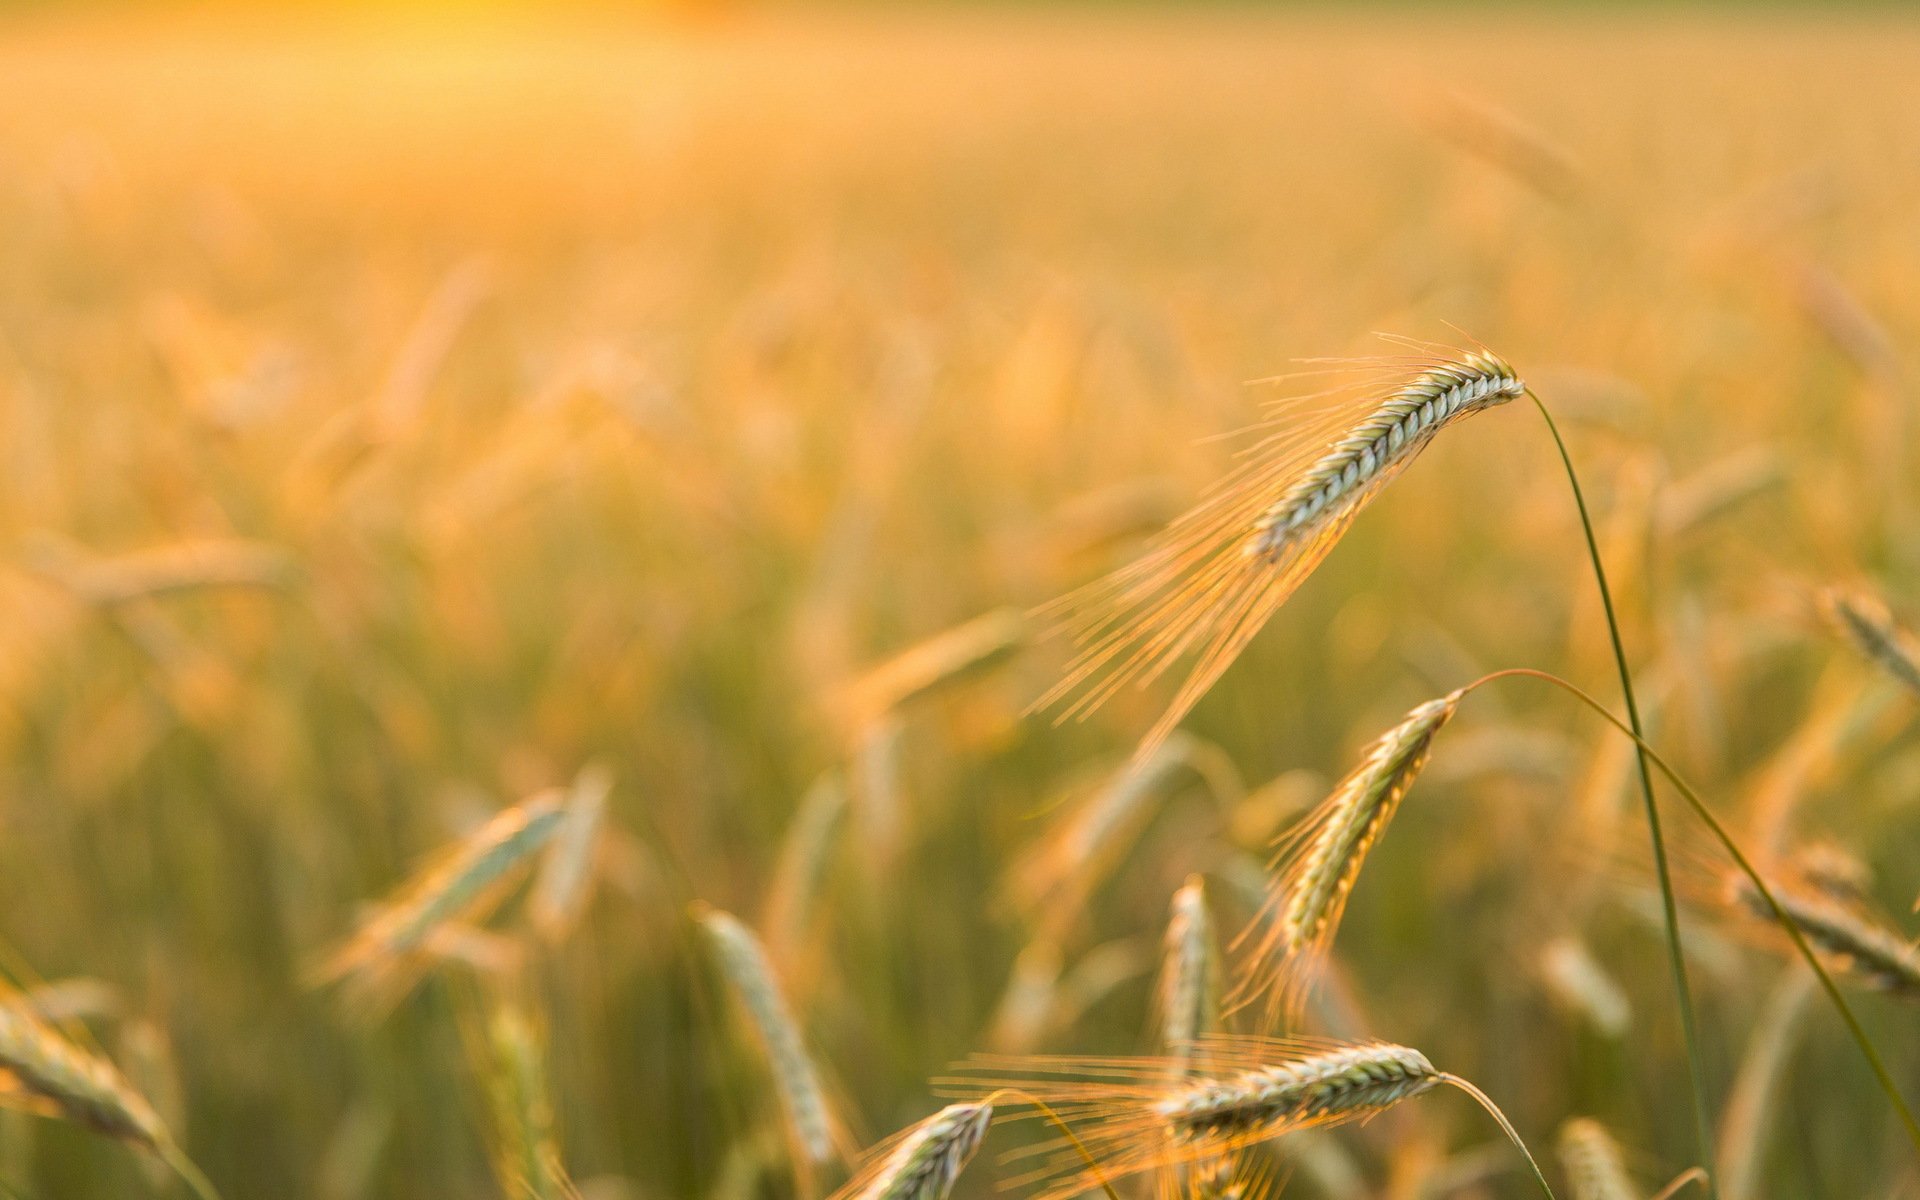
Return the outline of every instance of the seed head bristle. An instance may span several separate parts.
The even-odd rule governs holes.
[[[835,1157],[835,1126],[815,1065],[806,1051],[804,1039],[760,943],[746,926],[730,914],[702,906],[694,914],[707,935],[721,967],[747,1015],[768,1060],[799,1164],[805,1169],[826,1164]]]
[[[1334,935],[1364,861],[1429,757],[1433,737],[1453,716],[1464,693],[1459,690],[1418,706],[1366,749],[1358,766],[1336,786],[1331,795],[1283,840],[1270,868],[1273,882],[1261,913],[1240,940],[1260,935],[1233,995],[1236,1006],[1267,995],[1277,1015],[1295,1016]]]
[[[1144,684],[1183,661],[1191,662],[1172,703],[1141,744],[1145,755],[1174,729],[1270,617],[1324,558],[1365,505],[1450,423],[1523,394],[1525,386],[1512,367],[1495,355],[1477,350],[1445,356],[1377,363],[1357,381],[1310,398],[1249,449],[1246,460],[1206,501],[1170,525],[1141,560],[1048,606],[1079,650],[1062,681],[1040,701],[1039,708],[1069,699],[1061,718],[1084,715],[1128,684]]]
[[[1621,1148],[1604,1127],[1595,1120],[1583,1117],[1569,1120],[1562,1126],[1558,1138],[1558,1155],[1575,1200],[1643,1200],[1642,1194],[1635,1185],[1626,1169]]]
[[[837,1193],[832,1200],[945,1200],[983,1139],[994,1111],[990,1104],[980,1102],[949,1105],[898,1137],[871,1165]]]

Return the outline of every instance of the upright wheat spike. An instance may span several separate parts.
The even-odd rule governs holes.
[[[1337,785],[1328,798],[1283,839],[1270,869],[1273,881],[1261,913],[1235,945],[1259,934],[1232,1000],[1238,1006],[1267,995],[1275,1014],[1294,1018],[1324,959],[1364,861],[1428,759],[1433,736],[1454,716],[1464,692],[1457,691],[1420,705],[1368,747],[1359,765]]]
[[[319,983],[346,982],[356,1000],[376,1010],[386,1008],[409,991],[423,970],[431,938],[447,923],[467,919],[488,908],[561,824],[564,811],[557,793],[542,793],[500,813],[417,875],[361,925],[357,932],[317,970]]]
[[[834,1194],[833,1200],[945,1200],[983,1139],[994,1111],[991,1103],[956,1103],[939,1111],[890,1141],[854,1179]]]
[[[44,1102],[47,1113],[160,1156],[202,1198],[213,1197],[212,1187],[180,1150],[152,1105],[138,1093],[109,1061],[69,1041],[32,1011],[20,994],[9,989],[0,994],[0,1068],[10,1079],[14,1089]]]
[[[594,763],[582,768],[567,793],[566,814],[553,836],[553,843],[534,888],[530,911],[535,927],[548,939],[558,941],[571,930],[586,907],[591,893],[608,802],[613,786],[613,774],[604,764]]]
[[[1643,1200],[1643,1196],[1627,1172],[1620,1147],[1600,1122],[1583,1117],[1570,1119],[1562,1126],[1558,1139],[1558,1155],[1575,1200]]]
[[[723,971],[747,1015],[767,1057],[784,1112],[799,1166],[803,1174],[832,1161],[836,1152],[836,1128],[816,1069],[806,1050],[803,1037],[758,940],[736,917],[700,904],[693,915],[705,931]]]
[[[494,1162],[496,1174],[509,1200],[578,1200],[579,1194],[565,1170],[558,1147],[540,1037],[532,1023],[516,1009],[502,1005],[488,1019],[487,1038],[491,1061],[485,1077],[495,1128]]]
[[[1836,632],[1862,655],[1876,664],[1916,696],[1920,696],[1920,642],[1897,622],[1883,600],[1864,592],[1831,587],[1820,592],[1816,602],[1820,612]]]
[[[1175,894],[1163,952],[1163,968],[1157,997],[1163,1022],[1163,1039],[1167,1053],[1180,1062],[1179,1077],[1185,1077],[1191,1068],[1193,1047],[1202,1036],[1216,1031],[1220,1002],[1220,964],[1202,879],[1193,875]]]
[[[1048,606],[1079,649],[1062,682],[1039,701],[1042,707],[1076,696],[1061,718],[1085,714],[1129,683],[1144,684],[1181,661],[1191,659],[1184,683],[1141,747],[1143,755],[1174,729],[1270,617],[1329,552],[1361,510],[1449,423],[1523,395],[1524,383],[1504,360],[1479,350],[1436,357],[1426,348],[1420,357],[1365,363],[1355,379],[1279,411],[1268,433],[1247,451],[1246,460],[1205,502],[1170,525],[1143,559]]]
[[[1920,998],[1920,951],[1907,938],[1854,905],[1797,882],[1768,880],[1768,887],[1788,917],[1815,949],[1846,973],[1874,989],[1910,999]],[[1728,903],[1771,928],[1775,927],[1775,915],[1744,874],[1728,878]]]
[[[1439,1070],[1418,1050],[1382,1042],[1343,1043],[1317,1039],[1276,1039],[1220,1036],[1200,1039],[1191,1076],[1171,1079],[1172,1059],[975,1059],[976,1067],[989,1073],[1026,1072],[1023,1076],[948,1081],[953,1084],[1000,1089],[1042,1104],[1074,1129],[1074,1138],[1046,1142],[1014,1153],[1014,1158],[1039,1158],[1039,1166],[1009,1184],[1043,1182],[1041,1200],[1066,1200],[1106,1181],[1167,1167],[1208,1167],[1248,1147],[1298,1130],[1364,1120],[1444,1083],[1468,1092],[1489,1112],[1532,1164],[1532,1157],[1497,1107],[1471,1083]]]

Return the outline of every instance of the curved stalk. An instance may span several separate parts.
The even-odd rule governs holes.
[[[1554,1194],[1535,1158],[1510,1122],[1496,1104],[1480,1089],[1464,1078],[1444,1072],[1440,1076],[1441,1081],[1451,1085],[1468,1094],[1488,1112],[1511,1142],[1522,1154],[1547,1200],[1555,1200]]]
[[[1901,1094],[1887,1066],[1837,986],[1800,929],[1780,905],[1758,871],[1700,797],[1657,752],[1608,709],[1583,689],[1554,674],[1530,668],[1512,668],[1488,674],[1461,690],[1468,692],[1500,678],[1519,677],[1538,679],[1558,687],[1586,705],[1610,725],[1635,742],[1642,756],[1658,769],[1723,846],[1766,903],[1776,923],[1788,934],[1798,951],[1816,976],[1902,1121],[1916,1152],[1920,1155],[1920,1125]]]
[[[1714,1140],[1705,1089],[1705,1078],[1694,1007],[1681,944],[1677,906],[1662,829],[1653,791],[1643,727],[1608,581],[1585,500],[1568,448],[1543,401],[1529,388],[1525,391],[1545,421],[1562,461],[1577,508],[1606,621],[1632,735],[1636,743],[1637,772],[1654,863],[1661,894],[1669,965],[1686,1048],[1699,1159],[1704,1163],[1712,1163]],[[1718,1200],[1717,1184],[1708,1166],[1704,1183],[1710,1200]]]

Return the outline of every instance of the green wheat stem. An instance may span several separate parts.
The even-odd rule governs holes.
[[[1899,1091],[1893,1076],[1844,997],[1799,928],[1775,898],[1762,876],[1694,789],[1688,785],[1662,756],[1595,698],[1571,682],[1550,673],[1530,668],[1512,668],[1490,673],[1461,690],[1467,693],[1498,679],[1515,677],[1539,679],[1566,691],[1635,743],[1641,755],[1658,769],[1723,846],[1766,903],[1776,923],[1788,934],[1803,959],[1812,969],[1902,1121],[1916,1152],[1920,1155],[1920,1124]],[[1711,1177],[1702,1166],[1703,1181],[1711,1187]]]
[[[1703,1164],[1713,1161],[1713,1138],[1693,1002],[1681,944],[1677,906],[1661,823],[1655,801],[1642,722],[1610,589],[1584,495],[1567,446],[1544,402],[1529,387],[1526,392],[1546,423],[1564,467],[1579,516],[1604,613],[1636,751],[1637,771],[1654,862],[1661,894],[1669,965],[1685,1041],[1699,1154]],[[1717,1182],[1708,1166],[1705,1186],[1710,1200],[1718,1200]]]

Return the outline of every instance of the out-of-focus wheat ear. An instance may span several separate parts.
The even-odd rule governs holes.
[[[1575,935],[1568,934],[1554,938],[1542,948],[1537,965],[1540,978],[1548,993],[1563,1010],[1584,1020],[1599,1034],[1610,1039],[1622,1038],[1628,1031],[1632,1022],[1631,1002],[1621,986],[1594,956],[1584,941]]]
[[[1815,975],[1801,962],[1790,962],[1769,993],[1749,1033],[1747,1043],[1723,1109],[1716,1154],[1718,1182],[1723,1200],[1762,1200],[1764,1176],[1769,1151],[1778,1143],[1770,1129],[1805,1013],[1817,991]]]
[[[371,1015],[382,1014],[414,987],[429,960],[430,942],[446,924],[470,919],[491,907],[561,824],[565,811],[558,792],[545,792],[502,811],[415,876],[363,922],[356,932],[312,972],[317,985],[341,984],[355,1005]]]
[[[1281,843],[1270,868],[1271,885],[1261,913],[1235,943],[1253,946],[1228,1004],[1234,1009],[1266,997],[1271,1019],[1294,1022],[1325,957],[1364,861],[1428,759],[1433,737],[1454,716],[1464,692],[1457,691],[1418,706],[1366,749],[1358,766]]]
[[[1644,1200],[1644,1195],[1634,1183],[1627,1169],[1621,1148],[1604,1126],[1591,1118],[1577,1117],[1563,1123],[1557,1141],[1558,1156],[1574,1200]]]
[[[840,703],[850,728],[864,728],[879,717],[994,668],[1026,644],[1030,625],[1024,612],[1001,608],[928,638],[861,676],[845,690]]]
[[[1169,708],[1148,733],[1138,752],[1143,758],[1167,737],[1283,603],[1333,548],[1358,514],[1449,423],[1520,396],[1525,387],[1510,365],[1483,350],[1438,356],[1429,347],[1414,357],[1358,363],[1353,377],[1281,415],[1248,450],[1242,463],[1200,505],[1172,523],[1139,561],[1040,610],[1078,650],[1060,683],[1037,702],[1036,708],[1060,706],[1060,720],[1084,715],[1127,686],[1147,684],[1170,669],[1186,672]]]
[[[803,797],[783,839],[763,909],[761,926],[768,946],[776,961],[791,963],[803,941],[831,861],[836,838],[848,810],[848,791],[838,772],[828,772],[816,780]]]
[[[903,754],[904,726],[898,718],[890,714],[879,718],[860,732],[854,750],[852,768],[854,815],[861,841],[861,859],[874,879],[888,878],[906,845],[908,800],[905,795]]]
[[[0,1067],[17,1093],[38,1111],[116,1139],[160,1157],[203,1200],[214,1195],[211,1185],[186,1157],[156,1110],[106,1058],[74,1043],[37,1016],[11,989],[0,995]]]
[[[982,1102],[950,1105],[877,1147],[866,1166],[833,1196],[833,1200],[944,1200],[979,1147],[993,1115],[992,1104]]]
[[[1816,605],[1821,615],[1841,638],[1916,696],[1920,698],[1920,644],[1909,631],[1899,624],[1883,600],[1865,591],[1829,586],[1816,596]]]
[[[1193,875],[1174,895],[1171,915],[1164,940],[1162,972],[1157,994],[1162,1022],[1162,1039],[1166,1052],[1179,1063],[1178,1076],[1185,1077],[1192,1069],[1193,1049],[1201,1036],[1217,1031],[1220,1014],[1220,963],[1214,928],[1205,895],[1203,879]]]
[[[595,877],[614,775],[604,763],[592,763],[580,770],[565,798],[565,813],[555,832],[533,892],[530,914],[536,929],[550,941],[561,941],[571,930],[587,907]]]
[[[804,1179],[836,1160],[840,1134],[818,1073],[801,1032],[770,963],[753,933],[733,915],[696,903],[692,914],[705,932],[721,968],[765,1054],[787,1124],[797,1169]]]
[[[508,1200],[577,1200],[579,1194],[563,1166],[546,1070],[543,1035],[532,1020],[516,1007],[502,1003],[487,1017],[484,1059],[479,1065],[491,1112],[493,1132],[492,1160],[496,1176]]]
[[[1785,914],[1818,954],[1842,974],[1873,989],[1909,1000],[1920,999],[1920,950],[1903,934],[1856,904],[1843,901],[1796,879],[1768,880],[1767,886]],[[1727,883],[1727,904],[1768,931],[1779,928],[1772,909],[1745,875],[1729,875]]]

